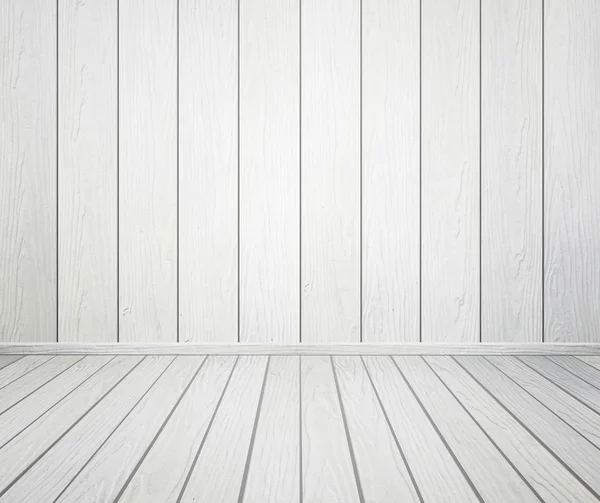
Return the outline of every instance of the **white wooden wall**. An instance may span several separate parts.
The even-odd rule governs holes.
[[[0,9],[0,342],[131,342],[600,342],[600,75],[600,3],[593,0],[119,0],[3,0]]]

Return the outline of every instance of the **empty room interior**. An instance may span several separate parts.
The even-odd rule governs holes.
[[[0,0],[0,503],[425,503],[600,503],[600,0]]]

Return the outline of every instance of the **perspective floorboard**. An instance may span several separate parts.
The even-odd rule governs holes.
[[[207,503],[418,502],[600,502],[600,358],[591,356],[384,356],[88,355],[0,355],[0,503],[73,502]]]

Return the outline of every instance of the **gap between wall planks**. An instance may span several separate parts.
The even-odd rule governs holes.
[[[482,343],[460,344],[432,343],[377,344],[361,343],[317,344],[280,344],[258,343],[202,344],[139,344],[123,343],[101,344],[41,344],[37,343],[23,344],[8,344],[0,343],[0,354],[122,354],[175,355],[179,354],[206,355],[213,354],[298,355],[596,355],[600,354],[600,344],[582,343],[573,344],[565,343],[540,343],[532,344]]]

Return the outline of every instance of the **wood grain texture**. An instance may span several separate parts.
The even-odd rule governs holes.
[[[164,422],[196,374],[204,358],[195,356],[179,356],[172,364],[102,446],[76,476],[56,501],[65,503],[78,501],[97,502],[117,501],[118,495]]]
[[[542,0],[487,0],[482,2],[481,56],[481,174],[482,206],[481,210],[482,322],[481,339],[490,342],[542,342],[542,91]]]
[[[600,344],[573,344],[547,343],[543,344],[487,343],[456,344],[434,343],[405,343],[399,344],[379,343],[371,344],[367,343],[297,344],[246,343],[212,344],[142,344],[120,343],[111,344],[0,344],[0,354],[52,355],[61,354],[184,354],[211,355],[220,354],[234,355],[243,354],[278,355],[447,355],[457,354],[472,355],[491,355],[495,354],[510,355],[520,354],[539,355],[600,355]]]
[[[181,503],[212,501],[218,501],[224,503],[237,502],[239,494],[246,461],[268,358],[257,356],[240,357],[215,418],[186,486],[180,497]]]
[[[600,387],[600,374],[599,369],[573,356],[555,356],[549,359],[553,362],[563,367],[589,383],[597,387]]]
[[[0,132],[0,274],[0,340],[8,342],[53,342],[57,340],[57,224],[57,170],[56,124],[57,120],[56,2],[41,0],[4,0],[0,6],[0,114],[2,121]]]
[[[299,204],[300,176],[299,156],[300,134],[299,128],[300,80],[299,44],[300,0],[248,0],[240,2],[240,101],[239,132],[240,164],[239,169],[240,205],[240,340],[248,342],[299,342],[300,295],[299,266],[300,209]]]
[[[353,470],[350,449],[345,433],[345,427],[335,383],[332,364],[328,356],[311,356],[301,358],[302,448],[303,501],[312,502],[350,503],[360,501],[357,483]]]
[[[531,490],[518,473],[502,455],[502,454],[432,370],[423,359],[416,357],[394,357],[395,361],[407,381],[452,451],[484,501],[488,502],[525,501],[540,501],[539,496]]]
[[[131,342],[153,341],[177,342],[177,98],[177,3],[170,0],[127,0],[119,3],[119,303],[120,328],[119,340]]]
[[[96,451],[127,416],[136,404],[173,361],[173,357],[146,357],[113,391],[54,444],[48,452],[0,495],[8,501],[18,503],[43,502],[54,501]]]
[[[451,342],[474,342],[480,340],[479,322],[480,278],[479,230],[480,220],[479,189],[480,174],[479,151],[479,32],[479,0],[422,0],[422,247],[422,340],[426,342],[440,341]]]
[[[52,359],[23,376],[2,388],[0,396],[0,414],[5,412],[25,398],[31,393],[44,386],[49,380],[54,378],[82,359],[83,357],[79,355],[63,355]]]
[[[203,367],[155,443],[137,470],[118,501],[123,503],[143,501],[149,503],[176,503],[197,451],[205,437],[215,410],[234,366],[236,357],[209,356]]]
[[[420,303],[419,281],[420,255],[420,112],[419,108],[420,86],[420,4],[418,0],[362,0],[362,122],[363,140],[362,169],[363,226],[362,259],[362,288],[363,308],[362,340],[369,342],[418,342],[420,337],[419,315]]]
[[[21,473],[25,470],[77,421],[81,418],[137,364],[141,361],[142,357],[130,356],[121,356],[113,360],[110,364],[95,375],[55,407],[49,410],[26,429],[20,433],[0,449],[0,493],[6,490],[7,486]]]
[[[237,0],[179,0],[179,31],[180,48],[179,57],[179,91],[180,101],[179,118],[180,262],[180,342],[234,342],[238,340],[238,147],[238,4]]]
[[[58,202],[59,232],[58,236],[59,280],[59,342],[117,342],[117,196],[117,64],[117,0],[104,0],[92,2],[75,2],[71,0],[58,0],[59,66],[58,181],[59,193]]]
[[[600,447],[600,419],[596,413],[583,405],[576,399],[564,391],[560,389],[549,380],[538,373],[517,358],[511,357],[492,357],[489,361],[547,407],[595,444]]]
[[[424,501],[437,501],[439,494],[443,494],[450,500],[455,501],[474,502],[479,501],[466,479],[453,459],[394,364],[390,357],[369,357],[364,359],[366,367],[381,398],[393,429],[404,452]]]
[[[600,356],[581,356],[577,358],[584,362],[593,367],[600,370]]]
[[[333,0],[326,2],[315,0],[304,0],[301,11],[301,90],[302,94],[301,129],[301,235],[302,329],[301,340],[307,342],[358,342],[360,338],[360,77],[360,2],[356,0]]]
[[[334,357],[334,368],[338,378],[341,399],[345,409],[349,431],[356,457],[357,468],[359,473],[365,501],[372,502],[397,501],[416,502],[420,500],[401,453],[396,444],[392,433],[361,359],[357,357]]]
[[[600,201],[597,196],[600,189],[600,143],[598,139],[600,120],[600,4],[594,0],[579,0],[575,2],[563,2],[559,0],[546,0],[545,5],[545,71],[544,75],[545,95],[545,208],[545,339],[551,342],[569,341],[574,342],[597,341],[599,337],[600,315],[600,231],[599,225]]]
[[[521,360],[545,377],[549,379],[557,386],[568,393],[577,396],[581,403],[600,414],[600,388],[592,384],[572,373],[563,367],[543,356],[524,356]]]
[[[0,389],[1,389],[31,371],[53,358],[53,356],[39,354],[41,355],[29,355],[0,370]]]
[[[456,358],[462,366],[502,404],[543,443],[551,450],[568,466],[572,469],[595,495],[596,499],[600,499],[600,481],[596,468],[600,462],[600,450],[592,444],[584,437],[525,391],[490,363],[482,357],[468,357],[460,356]]]
[[[593,501],[594,497],[576,478],[544,445],[540,443],[497,401],[454,360],[446,356],[425,358],[428,364],[444,382],[457,398],[469,411],[473,417],[486,431],[519,471],[542,497],[545,502],[560,503],[566,501],[574,501],[582,503]]]
[[[0,448],[24,429],[34,422],[46,412],[66,397],[84,382],[111,361],[114,357],[102,355],[91,355],[84,358],[53,379],[0,416]]]
[[[22,358],[24,358],[17,355],[4,355],[0,357],[0,370],[8,366]],[[0,382],[2,382],[1,379]]]
[[[300,357],[271,357],[264,395],[248,472],[243,501],[249,502],[282,503],[300,502],[300,370]]]

